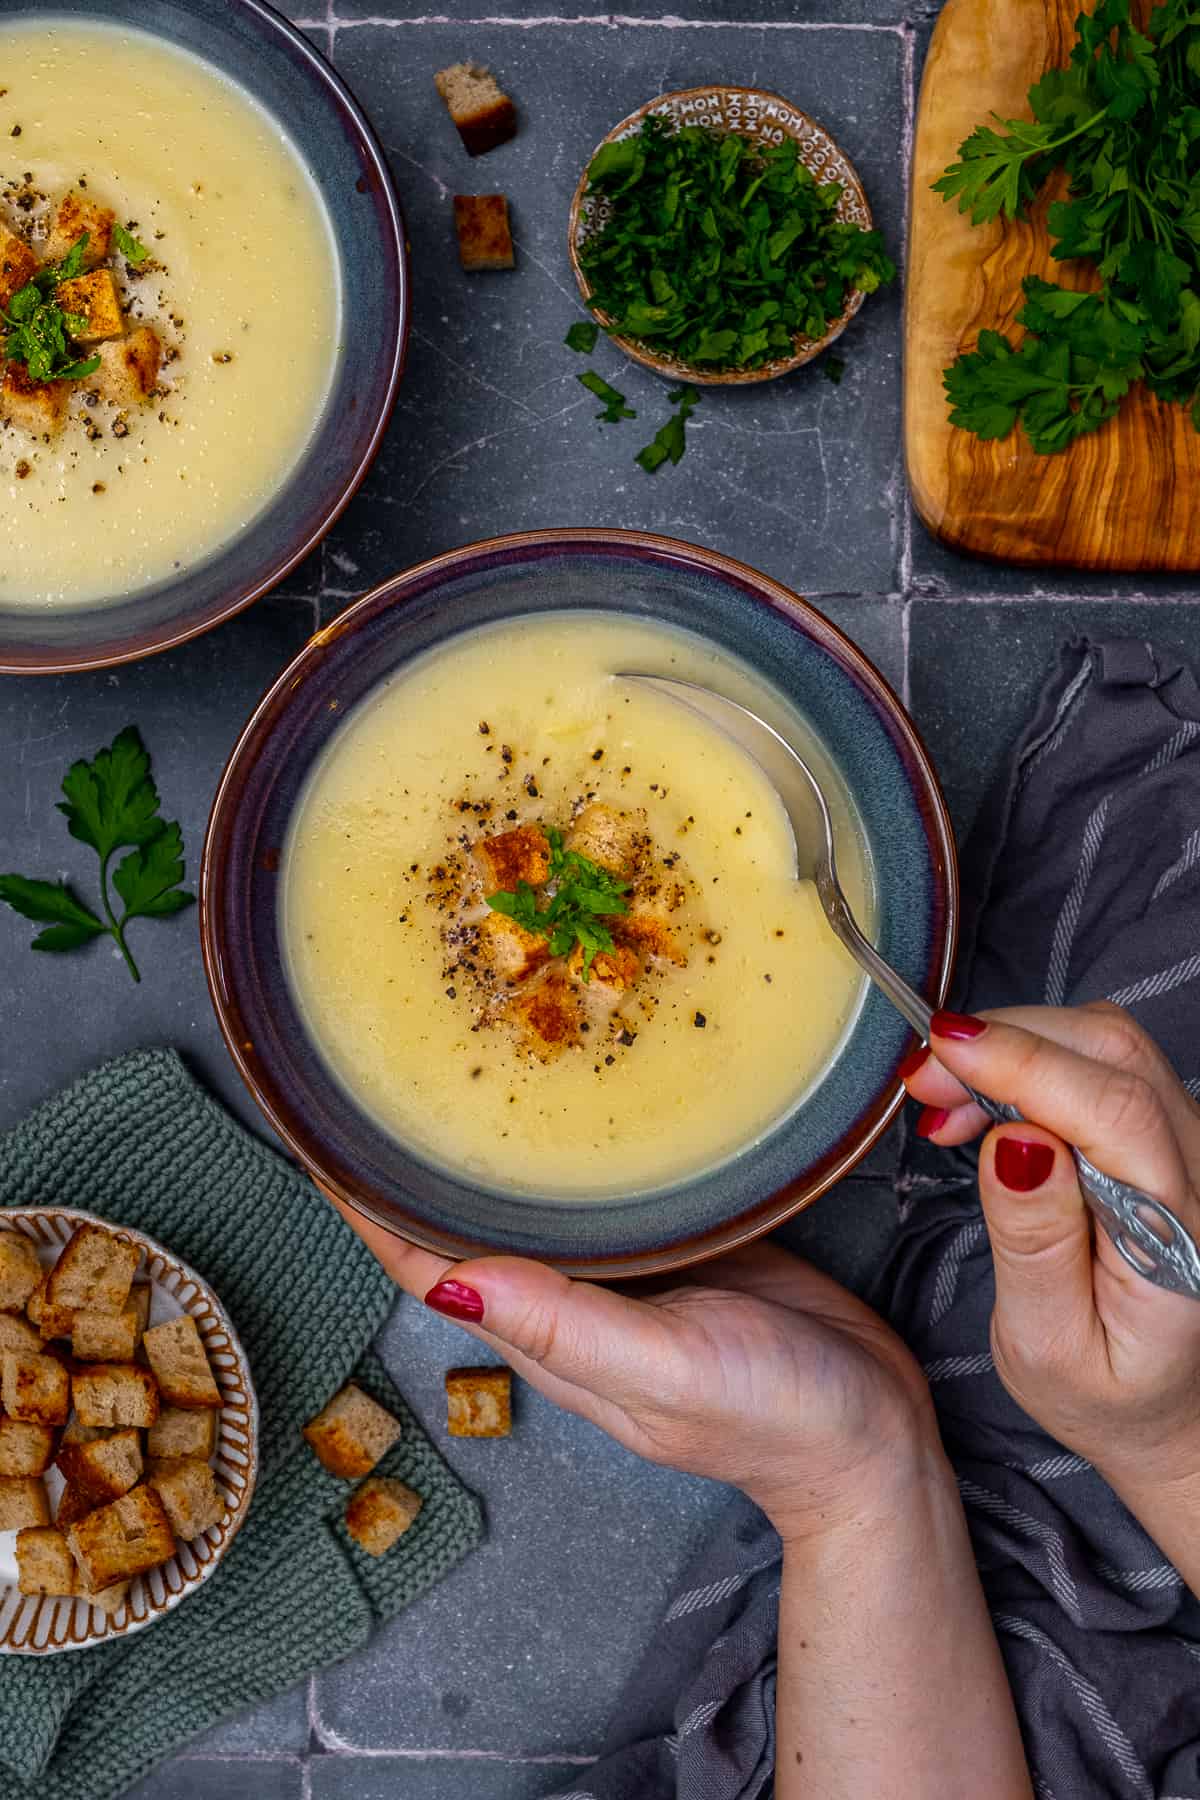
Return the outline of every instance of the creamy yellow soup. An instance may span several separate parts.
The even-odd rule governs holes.
[[[576,1201],[647,1191],[720,1164],[771,1129],[820,1079],[854,1015],[863,990],[858,972],[825,923],[812,885],[794,881],[788,829],[776,796],[755,763],[704,720],[664,697],[616,682],[613,671],[638,669],[706,683],[762,710],[815,760],[832,795],[845,885],[868,920],[873,902],[863,840],[840,780],[802,722],[742,667],[686,634],[655,624],[599,612],[534,616],[467,633],[401,671],[346,719],[311,776],[286,847],[282,921],[291,981],[314,1042],[352,1098],[407,1147],[451,1172],[505,1191]],[[584,801],[639,817],[684,897],[670,925],[687,948],[686,968],[661,962],[618,999],[610,1030],[599,1017],[583,1040],[546,1061],[524,1054],[509,1032],[481,1026],[431,873],[474,861],[479,839],[529,823],[566,825]]]
[[[161,333],[168,353],[155,398],[118,416],[111,406],[84,408],[82,392],[72,397],[72,421],[47,445],[12,426],[0,429],[0,607],[54,608],[123,597],[203,559],[248,525],[278,491],[310,440],[328,392],[340,333],[340,276],[328,219],[316,189],[281,125],[213,66],[136,30],[52,18],[0,24],[0,224],[39,228],[41,208],[23,211],[16,201],[31,188],[55,201],[83,180],[86,194],[129,224],[156,260],[150,272],[132,281],[116,256],[131,324],[146,322]]]

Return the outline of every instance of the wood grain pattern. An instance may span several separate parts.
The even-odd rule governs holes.
[[[993,111],[1003,117],[1029,117],[1027,90],[1047,68],[1067,61],[1080,0],[948,0],[935,29],[922,83],[915,144],[906,312],[905,431],[909,478],[917,511],[928,528],[956,549],[1013,562],[1113,570],[1192,570],[1200,566],[1200,439],[1183,408],[1164,405],[1139,387],[1125,400],[1118,417],[1056,456],[1037,456],[1019,428],[1003,440],[987,443],[950,426],[941,371],[986,328],[1008,329],[1022,302],[1021,279],[1032,272],[1071,288],[1093,285],[1088,268],[1052,262],[1044,220],[1052,192],[1043,195],[1031,220],[973,226],[929,186],[956,156],[958,145]]]

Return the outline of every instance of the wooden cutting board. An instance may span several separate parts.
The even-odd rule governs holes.
[[[909,477],[917,512],[932,532],[957,549],[1007,561],[1113,570],[1193,570],[1200,567],[1200,439],[1184,408],[1166,406],[1138,388],[1125,399],[1118,417],[1056,456],[1037,456],[1019,428],[1004,440],[986,443],[949,424],[941,373],[962,349],[973,349],[980,328],[1008,329],[1022,303],[1021,278],[1033,272],[1068,287],[1095,285],[1083,268],[1053,262],[1043,219],[1052,194],[1043,194],[1034,218],[974,227],[929,186],[956,157],[958,145],[993,111],[1003,118],[1029,117],[1027,91],[1046,69],[1067,62],[1080,0],[948,0],[933,35],[921,89],[914,152],[905,324],[905,435]]]

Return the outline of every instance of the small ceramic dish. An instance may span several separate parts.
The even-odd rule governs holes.
[[[315,763],[347,716],[405,664],[463,632],[545,612],[624,613],[680,629],[741,664],[803,717],[839,770],[861,821],[877,894],[875,933],[880,950],[935,1006],[944,994],[954,950],[957,893],[953,835],[933,770],[902,704],[860,651],[817,611],[766,576],[709,550],[641,533],[579,528],[518,534],[458,549],[397,576],[355,603],[314,637],[261,701],[233,752],[214,801],[200,877],[201,936],[210,990],[228,1049],[269,1122],[328,1192],[399,1235],[456,1258],[490,1249],[540,1257],[576,1274],[614,1279],[685,1266],[757,1237],[815,1199],[854,1166],[890,1122],[904,1098],[898,1068],[912,1042],[908,1028],[879,992],[866,993],[852,1025],[816,1086],[786,1118],[721,1165],[643,1194],[582,1204],[519,1195],[436,1167],[375,1121],[343,1086],[310,1035],[288,973],[281,902],[290,825]]]
[[[247,1515],[257,1475],[258,1410],[247,1359],[232,1325],[212,1290],[190,1267],[145,1234],[74,1209],[45,1207],[33,1209],[0,1209],[0,1231],[13,1231],[33,1240],[44,1268],[51,1266],[77,1227],[88,1222],[100,1225],[137,1245],[143,1256],[135,1279],[152,1284],[150,1322],[155,1325],[187,1311],[195,1320],[222,1397],[213,1469],[228,1509],[223,1521],[189,1542],[179,1542],[174,1557],[133,1581],[123,1605],[111,1618],[81,1597],[22,1596],[17,1589],[16,1531],[0,1532],[0,1655],[49,1655],[128,1637],[169,1612],[211,1576]],[[64,1482],[53,1466],[45,1478],[53,1512]]]
[[[735,133],[770,146],[791,137],[799,146],[801,160],[819,183],[841,182],[843,189],[835,217],[869,230],[874,220],[858,173],[833,139],[818,123],[774,93],[745,87],[707,86],[673,92],[650,101],[616,125],[589,156],[572,200],[568,229],[568,249],[573,271],[585,302],[592,290],[580,260],[580,249],[611,217],[611,203],[603,196],[589,193],[588,169],[601,148],[637,133],[648,116],[664,118],[677,127],[698,125],[722,135]],[[850,294],[842,313],[818,341],[797,335],[790,355],[774,359],[757,368],[716,370],[696,367],[660,353],[644,342],[621,335],[610,339],[631,358],[666,378],[701,385],[742,385],[778,378],[814,359],[840,335],[862,305],[865,296],[857,290]],[[603,313],[592,314],[603,324],[609,323]]]

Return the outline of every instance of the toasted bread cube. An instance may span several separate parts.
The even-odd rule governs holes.
[[[424,1504],[421,1497],[403,1483],[393,1478],[372,1476],[355,1491],[346,1507],[345,1522],[350,1535],[370,1555],[379,1556],[385,1553],[414,1522]]]
[[[641,971],[641,962],[636,952],[630,947],[616,944],[612,952],[597,951],[586,974],[587,983],[614,994],[626,991],[635,983]],[[585,981],[583,947],[577,941],[568,958],[568,967],[572,976]]]
[[[453,201],[456,236],[461,267],[469,272],[508,270],[515,266],[515,255],[509,220],[507,198],[501,194],[483,195],[455,195]]]
[[[0,1230],[0,1310],[18,1312],[23,1310],[42,1280],[42,1269],[33,1243],[19,1232],[11,1230]]]
[[[502,92],[487,68],[472,63],[459,63],[447,67],[435,74],[435,85],[449,112],[468,154],[474,156],[485,153],[513,137],[517,128],[516,110],[511,98]]]
[[[28,284],[39,267],[37,257],[23,240],[11,232],[0,221],[0,310],[6,310],[13,295]]]
[[[217,1429],[217,1414],[213,1409],[193,1410],[167,1407],[162,1410],[157,1421],[148,1432],[146,1449],[149,1457],[156,1460],[195,1457],[207,1460],[215,1449]]]
[[[32,380],[24,363],[10,360],[5,367],[0,387],[0,423],[9,424],[33,437],[49,440],[61,431],[67,419],[70,384],[60,380],[41,382]]]
[[[75,1592],[78,1584],[77,1570],[66,1539],[62,1531],[52,1526],[23,1528],[16,1538],[16,1557],[18,1569],[18,1592],[27,1595],[69,1596]]]
[[[162,359],[162,343],[157,333],[150,326],[139,326],[122,337],[109,340],[98,347],[100,366],[87,380],[89,388],[97,390],[103,398],[121,407],[130,407],[148,400],[155,389]]]
[[[51,1272],[47,1272],[27,1304],[26,1315],[37,1329],[41,1340],[70,1339],[73,1330],[74,1308],[53,1303],[46,1297]]]
[[[400,1438],[403,1428],[392,1415],[354,1384],[350,1382],[304,1427],[303,1434],[325,1468],[335,1475],[348,1479],[357,1479],[370,1473],[380,1459]]]
[[[83,1489],[67,1482],[61,1491],[56,1509],[54,1522],[60,1530],[67,1531],[71,1526],[97,1509],[102,1502],[87,1494]]]
[[[78,190],[71,190],[62,199],[54,214],[49,234],[44,245],[44,255],[48,263],[60,263],[85,231],[89,236],[83,254],[83,267],[89,271],[107,260],[112,253],[112,238],[115,216],[113,210],[102,206]]]
[[[16,1420],[0,1414],[0,1476],[42,1476],[54,1458],[54,1432],[51,1426],[31,1421]]]
[[[220,1407],[222,1403],[221,1391],[214,1378],[194,1319],[186,1313],[149,1329],[143,1336],[143,1345],[163,1400],[167,1405],[186,1409]]]
[[[50,1305],[120,1314],[129,1299],[131,1285],[141,1256],[135,1244],[99,1226],[86,1223],[75,1231],[49,1274],[45,1298]]]
[[[70,1379],[66,1370],[56,1358],[45,1354],[8,1352],[3,1356],[0,1395],[4,1410],[10,1418],[53,1426],[65,1424],[70,1410]]]
[[[565,836],[564,848],[586,857],[614,876],[629,879],[643,860],[650,844],[643,821],[603,803],[594,803],[582,808]]]
[[[44,1483],[40,1477],[25,1476],[21,1477],[0,1477],[0,1531],[46,1526],[50,1523],[49,1501]]]
[[[111,1584],[107,1587],[87,1596],[91,1605],[98,1608],[108,1617],[113,1617],[118,1614],[125,1602],[131,1585],[128,1579]]]
[[[153,1466],[147,1481],[157,1492],[177,1537],[183,1540],[191,1540],[224,1518],[227,1508],[207,1460],[196,1457],[163,1460]]]
[[[113,1435],[113,1428],[84,1425],[79,1419],[77,1414],[73,1410],[62,1432],[61,1445],[85,1444],[106,1438]]]
[[[158,1495],[144,1483],[76,1523],[68,1532],[68,1541],[88,1591],[95,1593],[120,1580],[130,1578],[164,1562],[174,1553],[175,1543],[168,1518]]]
[[[531,933],[514,920],[499,912],[490,912],[479,924],[477,948],[480,960],[500,979],[512,986],[525,980],[550,959],[549,940]]]
[[[520,1047],[542,1062],[550,1062],[565,1050],[582,1043],[583,1003],[580,985],[560,968],[552,966],[504,1004],[497,1016],[514,1026]]]
[[[622,944],[633,946],[646,956],[654,956],[680,967],[687,967],[688,957],[677,936],[662,917],[654,913],[634,909],[613,923],[614,934]]]
[[[64,313],[82,322],[70,334],[79,344],[87,345],[122,336],[125,329],[124,315],[114,276],[108,268],[102,268],[58,284],[55,293],[56,302]]]
[[[137,1348],[140,1352],[143,1336],[149,1325],[152,1297],[152,1288],[148,1282],[135,1282],[130,1291],[130,1303],[135,1307]]]
[[[511,1372],[506,1366],[449,1369],[445,1378],[448,1413],[447,1429],[451,1436],[496,1438],[509,1436],[511,1431]]]
[[[133,1488],[142,1477],[143,1465],[139,1433],[136,1429],[128,1428],[85,1444],[64,1444],[60,1449],[56,1464],[68,1484],[98,1503],[113,1499]]]
[[[39,1332],[28,1321],[13,1314],[0,1313],[0,1358],[7,1351],[40,1353],[43,1348],[43,1340]]]
[[[113,1427],[149,1427],[155,1423],[159,1412],[159,1395],[154,1379],[148,1370],[128,1363],[95,1364],[78,1372],[72,1379],[72,1397],[80,1422],[85,1425]]]
[[[79,1360],[90,1362],[108,1361],[119,1362],[132,1361],[139,1342],[139,1315],[137,1306],[131,1298],[120,1313],[97,1312],[89,1309],[80,1309],[73,1314],[71,1335],[72,1355]]]
[[[523,825],[503,833],[480,839],[473,848],[481,870],[487,891],[502,890],[515,891],[521,881],[535,888],[545,883],[549,875],[550,845],[545,833],[537,825]]]

